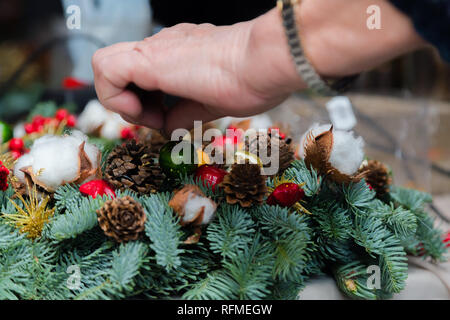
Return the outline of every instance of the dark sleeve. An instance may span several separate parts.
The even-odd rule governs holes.
[[[450,63],[450,0],[391,0],[392,3],[399,9],[411,18],[418,33],[425,39],[432,44],[439,50],[443,59]]]

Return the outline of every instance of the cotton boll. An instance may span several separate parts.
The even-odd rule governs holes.
[[[130,124],[124,120],[122,118],[119,114],[111,113],[110,115],[103,124],[102,128],[100,132],[101,137],[103,137],[111,140],[120,138],[122,129],[130,126]]]
[[[25,182],[25,176],[20,170],[31,166],[31,173],[38,180],[38,184],[48,190],[54,190],[60,186],[69,183],[77,181],[81,174],[80,169],[85,170],[84,173],[88,172],[93,177],[88,177],[88,179],[95,177],[99,167],[98,158],[99,152],[98,148],[93,145],[86,143],[88,137],[78,131],[74,131],[72,135],[63,137],[50,135],[43,136],[35,141],[29,153],[20,158],[15,167],[15,174],[21,182]],[[92,166],[89,168],[80,168],[81,158],[80,147],[84,144],[84,151]]]
[[[183,188],[177,191],[169,202],[169,205],[181,219],[180,224],[183,225],[189,225],[198,226],[208,224],[212,219],[218,205],[212,200],[205,196],[205,195],[198,186],[192,185],[185,185]]]
[[[298,151],[298,156],[302,158],[304,158],[305,154],[304,153],[304,149],[307,137],[310,133],[311,133],[313,137],[315,137],[326,131],[330,129],[332,125],[330,124],[319,125],[318,123],[314,123],[303,135],[300,140],[300,143]]]
[[[32,166],[33,162],[33,158],[30,154],[26,154],[22,156],[18,159],[18,160],[14,167],[14,174],[19,180],[20,181],[24,182],[25,180],[25,176],[23,172],[19,169],[24,168],[30,166]]]
[[[81,130],[86,133],[92,133],[104,124],[107,120],[110,112],[102,106],[98,100],[91,100],[86,106],[85,108],[78,118],[77,123],[77,127]]]
[[[212,219],[216,210],[216,204],[212,200],[208,198],[195,195],[191,195],[186,203],[185,208],[185,214],[182,220],[185,223],[189,223],[196,219],[199,213],[203,210],[203,217],[200,224],[205,225],[209,223]]]
[[[55,189],[66,182],[75,180],[79,171],[79,151],[75,144],[70,141],[61,139],[57,144],[56,141],[50,143],[41,145],[30,152],[34,160],[33,165],[33,171],[35,175],[39,175],[39,181],[51,188]]]
[[[364,158],[364,142],[362,137],[355,138],[353,132],[341,131],[342,130],[337,130],[333,132],[333,145],[330,156],[329,161],[333,167],[334,167],[344,174],[351,175],[355,173],[359,168]]]

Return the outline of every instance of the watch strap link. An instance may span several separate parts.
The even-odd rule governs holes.
[[[334,96],[348,89],[348,88],[359,75],[354,75],[335,80],[324,80],[315,70],[306,57],[300,40],[298,31],[295,20],[294,4],[295,5],[301,1],[299,0],[278,0],[277,5],[281,13],[284,27],[288,42],[289,48],[295,64],[298,73],[310,89],[321,95],[328,96]]]

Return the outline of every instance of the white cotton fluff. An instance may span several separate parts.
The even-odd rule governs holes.
[[[330,156],[329,161],[333,167],[334,167],[344,174],[350,175],[356,172],[359,168],[364,158],[364,141],[362,137],[355,137],[353,131],[333,130],[333,145]],[[312,135],[315,137],[326,131],[330,130],[331,124],[320,125],[316,123],[302,136],[300,143],[298,155],[304,158],[304,148],[307,136],[312,130]]]
[[[96,130],[102,125],[104,124],[109,116],[109,111],[102,106],[98,100],[91,100],[85,107],[83,111],[79,116],[77,120],[77,127],[83,132],[89,134]]]
[[[13,130],[13,134],[14,138],[21,138],[25,136],[26,134],[25,127],[23,122],[21,122],[16,125]]]
[[[212,219],[216,210],[216,205],[211,199],[194,194],[191,194],[188,200],[185,205],[184,211],[183,222],[188,223],[195,219],[202,207],[204,207],[203,219],[201,222],[202,226],[208,224]]]
[[[114,113],[110,113],[110,115],[105,123],[104,123],[102,128],[100,132],[101,137],[103,137],[111,140],[120,138],[122,129],[130,126],[130,124],[124,120],[122,118],[119,114]]]
[[[359,169],[362,162],[364,158],[364,141],[362,137],[355,137],[353,131],[345,131],[337,130],[333,132],[333,145],[329,160],[332,166],[339,170],[341,172],[348,175],[352,175]]]
[[[46,135],[36,140],[31,148],[29,153],[19,158],[14,169],[14,174],[20,181],[25,182],[25,178],[23,173],[20,169],[31,166],[35,175],[39,175],[39,181],[50,188],[55,189],[67,182],[73,181],[78,177],[79,171],[79,148],[82,143],[87,141],[87,136],[78,131],[74,131],[70,136],[61,136]],[[84,150],[95,168],[99,165],[98,161],[99,149],[93,145],[86,143]]]
[[[116,139],[120,138],[121,132],[122,129],[131,126],[131,124],[122,119],[120,115],[112,112],[103,107],[98,100],[91,100],[86,106],[85,108],[78,118],[77,123],[78,128],[82,131],[87,134],[91,133],[101,127],[100,134],[101,137],[109,139]]]
[[[303,135],[300,140],[299,150],[298,154],[301,158],[305,158],[304,150],[306,139],[310,132],[312,131],[312,135],[315,137],[326,131],[327,131],[331,128],[331,124],[329,124],[319,125],[318,123],[314,123]]]

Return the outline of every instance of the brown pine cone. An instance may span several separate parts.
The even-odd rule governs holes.
[[[278,146],[279,152],[279,168],[277,174],[282,174],[291,164],[295,159],[295,154],[289,140],[288,144],[285,140],[278,136],[267,132],[262,133],[260,132],[254,136],[250,136],[245,138],[245,150],[261,158],[262,155],[270,158],[272,155],[272,143],[274,147]],[[267,168],[271,166],[271,162],[264,164],[264,168]]]
[[[116,147],[111,153],[108,158],[105,173],[106,180],[117,189],[123,190],[127,188],[137,192],[146,194],[150,193],[154,193],[158,191],[164,179],[164,175],[152,156],[151,151],[149,146],[139,143],[134,140],[131,140],[124,145]]]
[[[137,137],[138,142],[149,146],[152,154],[153,158],[158,158],[159,156],[159,152],[162,146],[164,146],[169,140],[162,135],[161,134],[161,133],[156,130],[144,127],[143,127],[138,130],[138,139]]]
[[[254,204],[261,204],[267,191],[265,177],[261,175],[261,168],[256,164],[234,164],[230,173],[226,175],[223,181],[220,185],[223,189],[226,195],[226,203],[233,204],[239,203],[244,208],[252,206]]]
[[[367,183],[373,188],[377,195],[378,198],[384,195],[389,192],[389,187],[392,182],[389,172],[388,168],[381,162],[376,160],[369,160],[366,165],[362,166],[357,173],[364,173],[364,176]]]
[[[99,225],[106,235],[114,239],[118,242],[125,242],[133,240],[137,240],[145,228],[146,215],[141,205],[132,198],[127,196],[121,198],[117,198],[107,201],[102,208],[97,210],[97,213]]]

